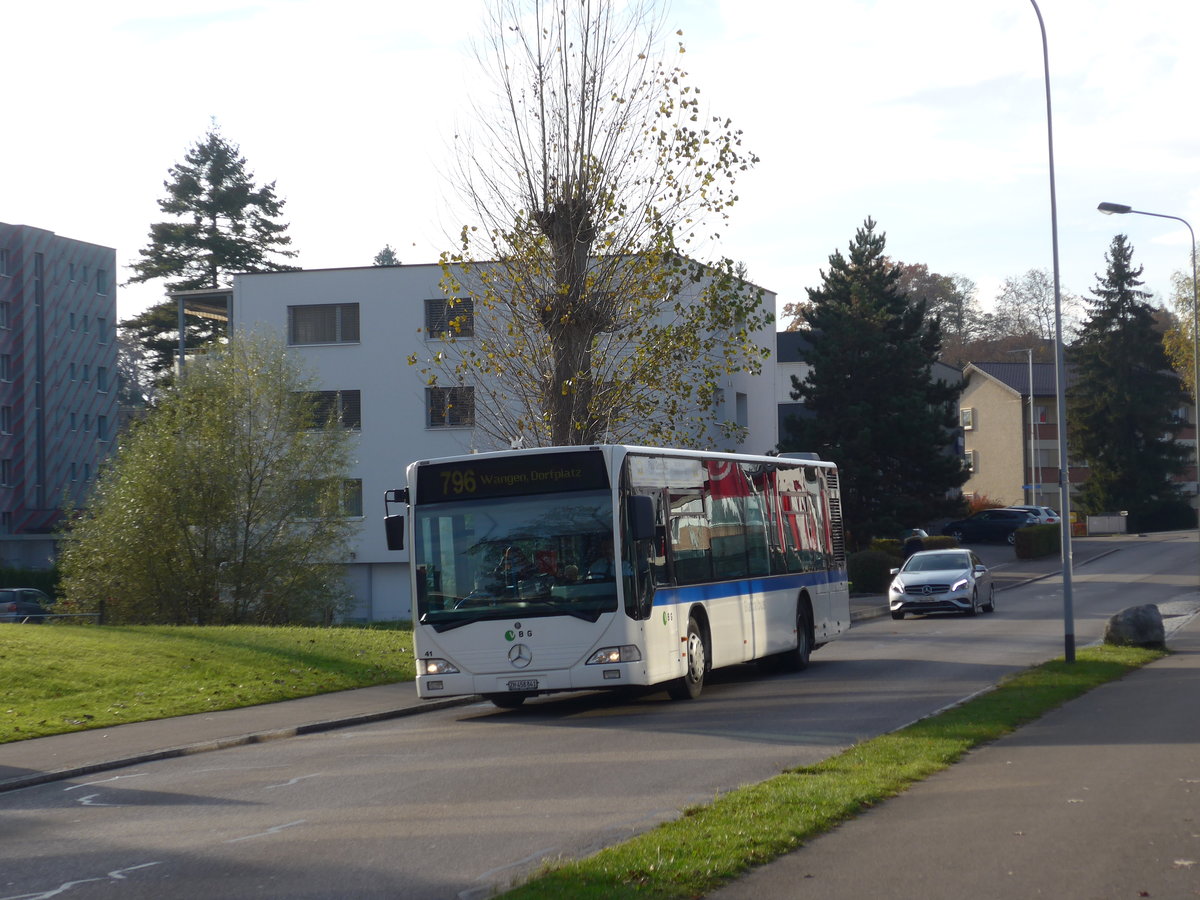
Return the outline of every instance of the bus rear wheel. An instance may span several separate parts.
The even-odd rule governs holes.
[[[703,634],[695,617],[689,617],[686,643],[687,659],[687,669],[685,675],[669,683],[667,690],[670,697],[676,700],[697,699],[702,692],[707,666],[707,654]]]
[[[813,648],[812,630],[807,609],[803,603],[798,603],[796,619],[797,645],[793,650],[787,651],[782,655],[784,666],[789,672],[802,671],[808,668],[811,652]]]

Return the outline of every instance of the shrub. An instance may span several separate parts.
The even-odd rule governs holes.
[[[1184,500],[1166,500],[1157,503],[1130,516],[1127,525],[1131,532],[1149,532],[1193,529],[1197,527],[1197,512]]]
[[[865,593],[876,594],[885,592],[891,579],[890,569],[897,567],[898,557],[876,550],[865,550],[851,555],[848,559],[848,576],[856,593]]]
[[[949,549],[953,549],[959,546],[958,542],[952,536],[946,535],[932,535],[923,539],[922,542],[926,550]]]
[[[996,501],[985,494],[979,493],[972,496],[968,502],[969,514],[973,514],[985,509],[1002,508],[1007,506],[1007,504]]]
[[[1026,526],[1016,530],[1014,548],[1018,559],[1033,559],[1052,555],[1060,552],[1061,540],[1060,523]]]
[[[898,560],[902,558],[902,543],[899,539],[881,538],[875,538],[870,545],[869,550],[886,554]]]

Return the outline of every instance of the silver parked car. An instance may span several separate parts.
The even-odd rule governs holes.
[[[1054,524],[1061,521],[1060,515],[1052,508],[1043,506],[1027,505],[1015,505],[1007,508],[1024,511],[1032,515],[1035,519],[1037,524]]]
[[[994,585],[989,571],[972,551],[964,549],[918,551],[908,558],[900,568],[891,570],[893,578],[887,595],[892,619],[903,619],[906,613],[961,612],[973,617],[980,609],[989,613],[995,610]]]

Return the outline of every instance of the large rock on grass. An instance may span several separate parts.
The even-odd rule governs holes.
[[[1157,606],[1152,603],[1124,609],[1109,618],[1106,626],[1104,638],[1105,643],[1117,645],[1162,648],[1166,642],[1162,616]]]

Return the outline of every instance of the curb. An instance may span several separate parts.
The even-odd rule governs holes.
[[[478,701],[478,696],[429,701],[422,701],[421,705],[320,721],[289,727],[222,738],[153,751],[146,751],[104,761],[6,779],[0,782],[1,793],[159,760],[176,758],[252,744],[323,732],[410,716],[430,711],[464,705]]]

